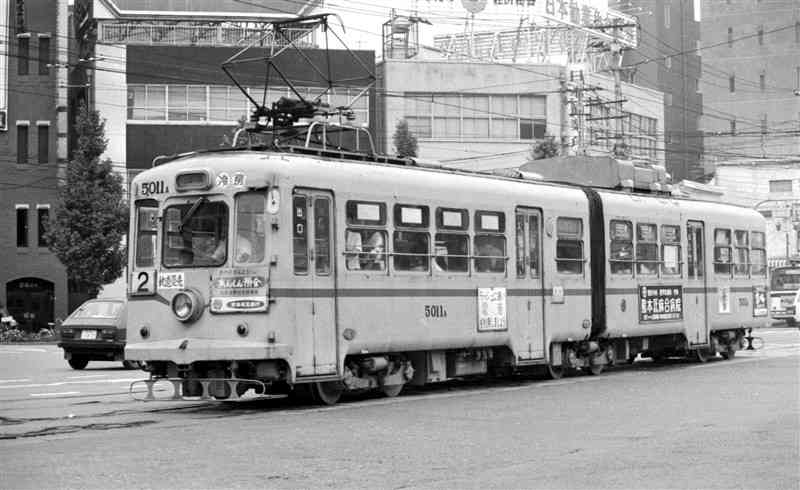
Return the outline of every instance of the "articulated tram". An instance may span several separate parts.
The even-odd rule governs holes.
[[[145,362],[151,378],[145,382],[152,398],[156,380],[171,381],[177,398],[235,399],[245,393],[304,393],[325,404],[335,403],[342,393],[369,390],[396,396],[406,384],[418,385],[477,375],[510,373],[541,366],[555,379],[569,369],[599,374],[605,367],[637,357],[693,356],[700,362],[718,354],[729,359],[743,344],[746,329],[766,326],[768,316],[764,217],[751,209],[669,196],[444,169],[403,160],[367,157],[301,146],[279,149],[236,149],[186,154],[139,174],[132,182],[127,360]]]

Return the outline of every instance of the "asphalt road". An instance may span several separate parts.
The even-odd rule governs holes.
[[[527,378],[449,384],[408,391],[396,399],[362,398],[323,408],[290,405],[285,399],[240,403],[135,402],[126,394],[130,380],[141,379],[144,373],[122,369],[119,363],[90,363],[86,371],[71,371],[54,345],[0,345],[0,488],[471,488],[800,488],[800,331],[793,329],[772,329],[759,332],[766,342],[762,350],[739,353],[733,361],[718,359],[704,365],[678,360],[658,365],[646,360],[593,377],[577,376],[551,382]]]

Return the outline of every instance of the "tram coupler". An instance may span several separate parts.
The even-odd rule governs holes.
[[[193,379],[161,377],[135,381],[129,386],[129,396],[138,401],[198,401],[213,400],[236,401],[241,399],[252,388],[257,396],[267,394],[267,385],[259,380],[236,378],[211,378]],[[145,385],[144,397],[138,395],[142,392],[134,390],[140,385]],[[158,389],[158,383],[167,383],[170,387]],[[163,391],[169,391],[168,395],[161,397],[157,394]],[[253,399],[249,395],[246,399]]]
[[[743,338],[747,341],[747,345],[745,349],[746,350],[756,350],[753,345],[752,327],[747,329],[747,335]]]

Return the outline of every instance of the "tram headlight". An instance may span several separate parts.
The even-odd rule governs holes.
[[[192,290],[185,290],[176,294],[173,298],[171,304],[172,310],[178,320],[185,323],[192,322],[198,319],[202,313],[203,304],[200,294]]]

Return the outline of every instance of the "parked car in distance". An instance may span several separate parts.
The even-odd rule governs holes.
[[[84,369],[90,361],[98,360],[107,361],[122,361],[124,366],[129,369],[139,367],[138,363],[124,361],[124,349],[126,341],[126,317],[127,303],[125,299],[115,299],[93,299],[85,302],[70,315],[58,328],[59,339],[58,346],[64,349],[64,357],[72,368],[77,370]]]

